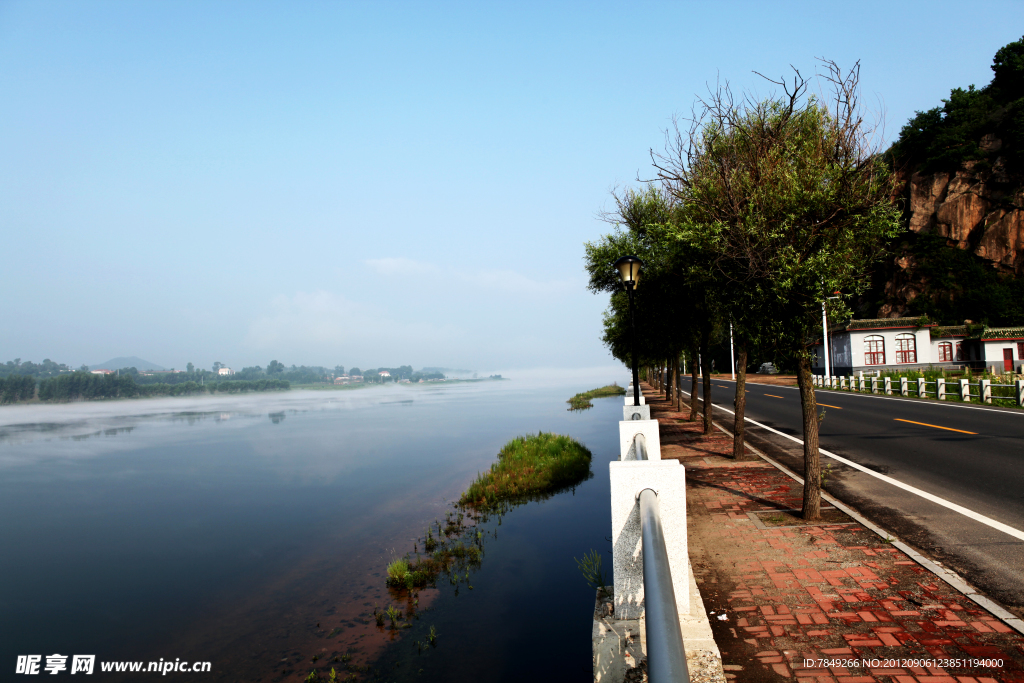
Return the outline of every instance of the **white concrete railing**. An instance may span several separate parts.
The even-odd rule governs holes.
[[[896,392],[905,397],[934,398],[943,402],[950,396],[955,396],[956,400],[968,402],[975,398],[979,403],[992,404],[1000,401],[1011,402],[1019,407],[1024,407],[1024,380],[1017,380],[1012,384],[994,383],[988,379],[980,379],[972,384],[968,379],[950,380],[939,378],[931,382],[920,376],[912,381],[906,377],[900,377],[898,388],[893,387],[892,377],[884,377],[881,391],[886,395],[892,395]],[[880,394],[879,377],[868,378],[851,376],[842,378],[814,375],[812,381],[816,387],[837,389],[861,392]],[[1010,396],[994,394],[993,388],[1014,390]],[[952,393],[948,388],[955,388]]]
[[[620,460],[610,462],[613,556],[614,610],[616,619],[636,619],[644,621],[648,654],[648,676],[653,683],[688,680],[679,615],[690,616],[690,572],[687,543],[685,469],[678,460],[662,460],[658,420],[651,420],[649,405],[634,406],[626,404],[624,408],[624,419],[620,424]],[[627,395],[627,403],[632,403],[631,388]]]

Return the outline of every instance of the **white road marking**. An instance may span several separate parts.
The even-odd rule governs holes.
[[[837,455],[819,446],[819,452],[853,468],[921,497],[1016,538],[1024,541],[1024,532],[945,499],[899,481],[893,478],[874,471],[857,463]],[[803,446],[802,440],[767,426],[745,416],[745,421],[784,437]],[[735,412],[717,404],[712,403],[713,407],[723,410],[731,414]]]

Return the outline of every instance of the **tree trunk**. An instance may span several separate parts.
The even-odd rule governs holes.
[[[690,407],[690,412],[689,421],[696,421],[698,413],[699,374],[699,369],[698,364],[695,358],[691,358],[691,384]]]
[[[745,388],[747,357],[747,349],[745,341],[741,338],[736,350],[737,356],[736,389],[735,402],[734,437],[734,460],[747,460],[746,450],[744,444],[744,432],[745,422],[744,418],[745,408]]]
[[[666,385],[665,390],[666,398],[671,405],[673,388],[672,375],[672,361],[670,359],[666,361]]]
[[[703,433],[706,435],[711,433],[712,429],[712,403],[711,398],[712,394],[711,387],[710,365],[711,361],[709,350],[710,340],[710,333],[705,333],[701,341],[701,367],[703,383]]]
[[[674,400],[674,409],[676,413],[681,412],[681,393],[679,385],[680,381],[680,369],[679,360],[678,356],[673,360],[674,370],[674,385],[675,389]]]
[[[806,354],[801,354],[798,364],[798,380],[802,404],[803,420],[804,459],[803,518],[807,520],[820,520],[820,481],[819,424],[817,406],[811,376],[810,361]]]

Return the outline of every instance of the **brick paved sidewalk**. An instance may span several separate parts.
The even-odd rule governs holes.
[[[810,682],[982,683],[1024,681],[1024,637],[863,526],[835,510],[825,510],[835,521],[801,526],[780,511],[801,508],[802,485],[764,460],[737,462],[731,459],[732,438],[719,431],[705,438],[698,422],[688,422],[689,410],[677,414],[657,392],[643,386],[654,418],[659,419],[663,458],[678,458],[687,468],[689,543],[692,565],[722,654],[727,677],[737,681],[796,680]]]

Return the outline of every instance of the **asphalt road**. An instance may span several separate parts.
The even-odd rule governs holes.
[[[817,401],[824,414],[820,432],[821,447],[853,462],[1024,532],[1024,411],[986,408],[885,396],[852,394],[818,389]],[[833,464],[827,490],[934,559],[950,567],[1019,616],[1024,615],[1024,540],[823,456],[822,465]],[[802,439],[799,389],[748,383],[746,416],[781,432]],[[794,472],[803,473],[801,445],[747,424],[752,444],[770,447]],[[712,404],[733,409],[735,383],[716,378],[712,382]],[[733,415],[716,410],[716,419],[729,429]],[[691,388],[688,379],[682,384],[684,390]]]

